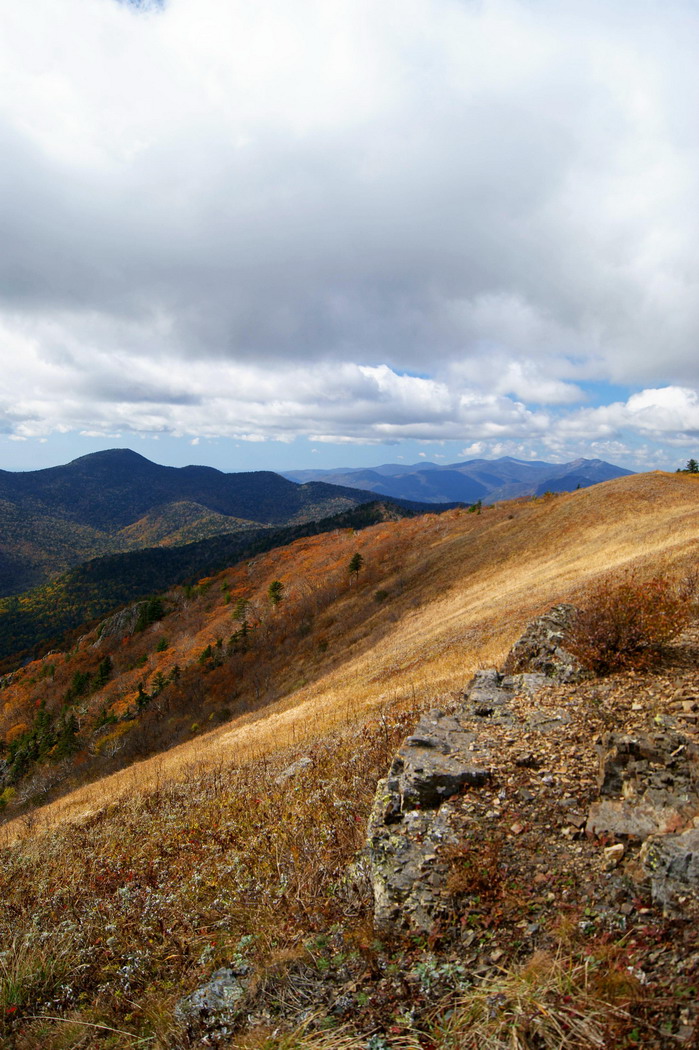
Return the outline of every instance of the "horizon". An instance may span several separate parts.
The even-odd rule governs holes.
[[[327,467],[322,467],[317,464],[306,467],[291,467],[276,470],[272,467],[246,467],[226,470],[214,463],[208,463],[192,460],[185,462],[164,462],[130,446],[111,446],[80,454],[69,459],[50,463],[37,467],[21,467],[16,469],[0,466],[0,470],[7,470],[12,473],[28,473],[33,471],[68,465],[73,462],[106,452],[130,452],[158,466],[179,468],[188,467],[211,468],[226,473],[242,473],[252,471],[268,471],[286,476],[295,472],[301,473],[310,470],[316,470],[321,472],[340,471],[369,470],[392,465],[419,468],[423,466],[448,467],[473,462],[498,462],[506,460],[525,465],[546,463],[555,466],[562,466],[581,460],[589,462],[601,461],[617,468],[622,465],[596,457],[576,457],[570,460],[536,459],[524,459],[507,455],[495,457],[476,456],[440,463],[427,459],[420,459],[410,462],[402,462],[397,459],[386,460],[372,464],[363,464],[356,466],[337,464]],[[645,471],[632,471],[637,474]]]

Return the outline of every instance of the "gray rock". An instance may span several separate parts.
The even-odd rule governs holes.
[[[402,811],[418,808],[434,808],[466,786],[479,786],[489,778],[489,771],[474,763],[470,754],[465,751],[461,740],[454,742],[450,739],[450,734],[446,733],[441,739],[431,738],[428,745],[411,741],[422,741],[419,735],[408,738],[398,752],[389,771],[389,781],[396,784]],[[472,740],[472,735],[460,733],[460,737],[467,743]]]
[[[576,681],[587,675],[574,655],[565,649],[565,638],[572,625],[577,609],[569,604],[559,604],[529,624],[521,638],[514,644],[503,665],[503,672],[505,676],[531,672],[564,682]]]
[[[404,815],[398,825],[388,825],[383,817],[391,791],[386,781],[382,781],[377,792],[374,808],[369,822],[367,848],[371,864],[370,875],[374,899],[374,917],[377,928],[384,931],[394,928],[405,927],[429,933],[444,907],[443,889],[448,873],[448,865],[439,855],[439,848],[445,844],[456,843],[457,837],[451,827],[451,813],[448,802],[438,810],[412,811]]]
[[[511,693],[503,691],[502,676],[495,668],[477,671],[468,686],[465,695],[466,699],[474,706],[483,705],[501,706],[507,703],[511,697]]]
[[[217,1042],[229,1035],[241,1010],[246,991],[246,983],[239,980],[247,974],[247,968],[230,969],[222,968],[213,973],[209,981],[179,1001],[175,1008],[175,1019],[185,1026],[191,1035],[205,1033],[209,1042]]]
[[[491,774],[483,762],[474,760],[475,733],[466,731],[463,718],[433,711],[422,718],[414,733],[406,739],[394,758],[387,778],[379,783],[368,828],[367,848],[377,927],[383,929],[400,926],[426,932],[431,930],[445,906],[444,886],[448,875],[448,865],[438,852],[445,843],[458,841],[452,826],[452,812],[446,800],[468,786],[476,787],[486,782]]]
[[[650,836],[673,834],[685,830],[699,813],[699,749],[692,739],[672,729],[651,733],[607,733],[598,743],[600,762],[599,785],[600,798],[590,808],[587,824],[588,834],[642,842]]]
[[[649,839],[642,848],[640,858],[644,870],[650,880],[652,896],[671,912],[681,908],[688,894],[695,896],[699,890],[699,828],[693,827],[680,834],[670,834]]]
[[[386,779],[379,783],[369,824],[365,854],[374,896],[376,926],[388,932],[405,927],[430,933],[440,918],[449,912],[450,903],[446,888],[450,868],[442,847],[459,842],[457,815],[459,806],[454,796],[465,789],[476,789],[490,780],[489,749],[494,738],[489,731],[492,726],[506,727],[508,742],[525,744],[532,732],[551,733],[571,720],[564,710],[533,712],[524,722],[512,709],[512,699],[519,694],[532,695],[551,684],[551,672],[568,681],[579,671],[559,645],[572,608],[560,606],[530,627],[517,660],[511,660],[506,676],[494,668],[477,671],[466,689],[461,710],[450,716],[439,710],[429,711],[398,750]],[[512,756],[523,766],[534,767],[539,765],[529,749],[522,748]]]
[[[134,633],[141,611],[147,606],[148,602],[137,602],[105,619],[99,626],[96,647],[104,639],[109,637],[118,639],[127,637]]]

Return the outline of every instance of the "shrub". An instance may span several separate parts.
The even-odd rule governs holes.
[[[672,581],[664,576],[642,581],[631,572],[619,578],[600,583],[590,592],[585,604],[576,615],[566,640],[566,646],[584,666],[600,675],[627,669],[645,670],[657,663],[666,644],[679,634],[690,618],[690,604]]]

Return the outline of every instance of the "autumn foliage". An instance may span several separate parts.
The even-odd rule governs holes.
[[[645,670],[658,663],[665,645],[678,635],[687,623],[690,615],[690,603],[675,582],[660,575],[650,579],[642,579],[631,573],[603,581],[590,590],[584,605],[578,612],[565,646],[578,657],[583,666],[601,675],[629,669]]]

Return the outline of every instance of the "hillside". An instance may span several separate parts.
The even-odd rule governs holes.
[[[70,653],[54,653],[3,680],[1,732],[7,744],[35,741],[7,799],[7,822],[0,923],[25,967],[3,989],[8,1046],[88,1046],[100,1031],[113,1047],[203,1045],[176,1020],[175,1003],[223,966],[245,983],[251,1033],[239,1017],[223,1045],[273,1050],[467,1047],[469,1024],[453,1006],[482,985],[481,1003],[509,1003],[513,987],[529,988],[521,1010],[560,1018],[557,1041],[520,1043],[525,1047],[668,1046],[692,1034],[697,952],[691,901],[682,915],[667,915],[626,869],[610,879],[602,842],[580,838],[565,813],[586,808],[596,793],[595,735],[614,727],[657,726],[667,698],[691,687],[699,660],[696,631],[682,638],[659,671],[561,687],[536,700],[516,699],[517,711],[567,711],[563,735],[531,737],[536,765],[507,763],[511,728],[500,732],[495,782],[463,796],[466,825],[452,926],[426,938],[383,939],[372,929],[371,906],[361,871],[348,868],[363,840],[376,782],[422,710],[454,710],[474,670],[501,662],[529,619],[559,601],[580,599],[591,582],[629,566],[641,573],[691,573],[696,563],[699,511],[695,478],[658,474],[622,478],[586,490],[472,513],[459,510],[308,537],[204,580],[194,590],[173,589],[135,630],[140,611],[86,634]],[[272,606],[268,596],[271,581],[282,581],[283,599]],[[356,579],[347,570],[355,551],[365,559]]]
[[[364,489],[385,496],[437,503],[450,501],[494,503],[503,500],[542,495],[547,491],[556,492],[572,491],[632,473],[625,469],[600,460],[579,459],[565,464],[517,460],[510,456],[494,460],[474,460],[446,465],[427,462],[410,465],[386,464],[373,468],[321,470],[306,470],[286,472],[284,476],[300,482],[322,481]]]
[[[358,506],[375,498],[362,489],[349,489],[322,482],[298,484],[269,471],[226,473],[203,466],[163,467],[128,449],[116,449],[83,456],[63,466],[24,472],[0,471],[0,596],[16,594],[49,581],[59,573],[96,556],[138,550],[146,547],[182,545],[216,535],[240,532],[252,528],[282,527],[321,519]]]
[[[49,649],[64,646],[67,633],[132,601],[160,591],[176,583],[195,582],[200,576],[215,573],[234,562],[289,544],[298,538],[341,529],[360,529],[380,521],[398,520],[415,514],[406,507],[372,500],[330,517],[281,528],[259,528],[243,522],[233,531],[223,528],[209,538],[182,545],[170,542],[170,533],[165,536],[161,546],[94,558],[69,570],[42,586],[24,593],[0,600],[0,668],[8,672]],[[219,519],[215,518],[211,525],[212,532],[216,530]],[[142,520],[137,525],[141,531],[145,528]]]

